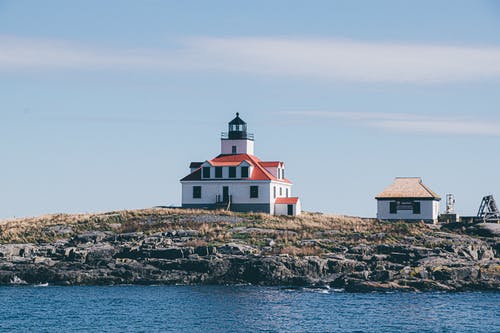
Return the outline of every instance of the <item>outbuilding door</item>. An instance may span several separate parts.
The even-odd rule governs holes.
[[[228,201],[229,203],[229,187],[227,186],[223,186],[223,202],[227,203]]]
[[[294,205],[291,204],[287,205],[288,215],[293,215],[293,206]]]

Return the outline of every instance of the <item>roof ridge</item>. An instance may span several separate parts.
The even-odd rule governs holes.
[[[259,163],[263,162],[259,160],[258,161],[254,161],[253,158],[255,157],[247,154],[261,171],[271,180],[273,180],[274,176],[269,172]]]

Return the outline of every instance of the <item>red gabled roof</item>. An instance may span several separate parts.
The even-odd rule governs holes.
[[[261,165],[264,167],[279,167],[281,163],[282,162],[276,161],[268,161],[264,162],[261,162]]]
[[[288,183],[292,183],[287,179],[278,179],[275,177],[268,171],[264,168],[270,163],[281,163],[279,162],[263,162],[255,156],[247,154],[236,154],[232,155],[220,155],[215,158],[211,160],[207,161],[210,165],[215,166],[237,166],[245,161],[254,167],[252,173],[248,179],[249,180],[271,180],[283,182]],[[184,178],[180,181],[191,180],[201,180],[201,168],[200,168]]]
[[[275,204],[298,204],[296,203],[300,200],[299,199],[298,197],[281,197],[283,198],[278,198],[275,200]]]
[[[222,162],[206,161],[212,166],[237,166],[241,164],[241,162]]]

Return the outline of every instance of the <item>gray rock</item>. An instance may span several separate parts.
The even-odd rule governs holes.
[[[229,243],[222,246],[218,247],[217,248],[217,253],[221,254],[232,255],[245,255],[250,254],[257,253],[257,249],[254,248],[250,246],[243,244],[231,243]]]
[[[79,243],[87,243],[91,242],[92,243],[96,243],[101,241],[110,235],[112,235],[113,234],[109,232],[95,231],[89,231],[91,232],[86,232],[78,235],[73,238],[74,242]]]

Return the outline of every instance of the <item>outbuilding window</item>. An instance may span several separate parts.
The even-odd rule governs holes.
[[[397,203],[395,202],[390,202],[390,214],[397,214]]]
[[[229,178],[236,178],[236,167],[229,167]]]
[[[193,198],[201,198],[201,186],[193,186]]]
[[[413,214],[421,214],[421,206],[420,202],[414,202],[413,205]]]
[[[257,190],[259,189],[258,186],[250,186],[250,198],[258,198],[259,191]]]
[[[208,167],[203,167],[203,178],[210,178],[210,169],[212,168]]]

